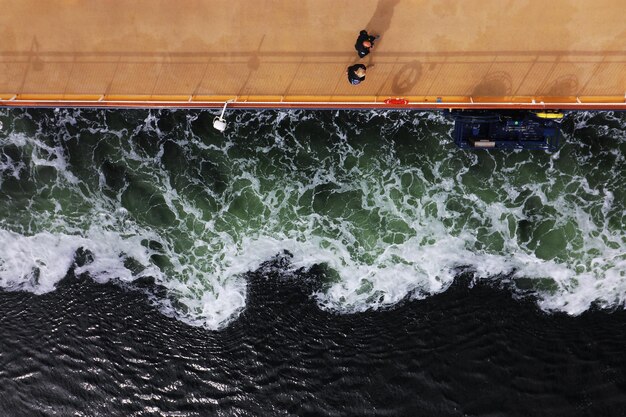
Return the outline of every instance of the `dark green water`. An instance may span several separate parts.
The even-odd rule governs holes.
[[[212,329],[225,326],[246,307],[246,274],[279,255],[282,274],[305,271],[317,264],[323,272],[323,288],[311,294],[320,308],[349,313],[393,305],[406,298],[420,299],[445,291],[460,272],[504,284],[516,295],[534,294],[540,308],[577,315],[595,305],[605,308],[622,307],[626,293],[626,160],[626,117],[624,113],[568,113],[562,124],[565,140],[558,152],[468,152],[457,149],[450,139],[451,123],[435,112],[372,112],[234,111],[228,115],[230,126],[223,136],[210,127],[215,111],[64,110],[0,110],[0,199],[0,285],[5,289],[49,293],[72,267],[99,282],[114,280],[129,282],[150,278],[165,289],[165,296],[156,300],[163,313]]]

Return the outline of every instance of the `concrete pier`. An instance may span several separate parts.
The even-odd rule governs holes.
[[[607,108],[626,109],[626,31],[623,0],[462,0],[178,0],[0,0],[0,106],[56,105],[201,107],[218,105],[228,99],[236,99],[239,106],[262,107],[379,107],[384,106],[435,107]],[[382,36],[369,56],[359,60],[353,46],[361,28]],[[344,70],[358,61],[368,66],[366,80],[359,86],[349,85]]]

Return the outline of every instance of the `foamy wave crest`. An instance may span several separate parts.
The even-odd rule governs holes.
[[[101,230],[91,232],[92,237],[84,237],[44,232],[31,236],[27,236],[0,229],[0,286],[10,290],[27,290],[39,294],[54,290],[56,284],[65,277],[74,264],[77,251],[82,248],[94,255],[91,259],[75,269],[76,274],[87,273],[99,282],[107,282],[112,279],[129,282],[145,276],[161,276],[160,271],[150,265],[149,252],[143,248],[138,237],[121,238],[118,234]],[[134,273],[123,264],[129,257],[146,266],[141,272]]]
[[[321,307],[342,312],[356,312],[391,306],[404,299],[420,299],[445,291],[460,272],[472,273],[475,279],[491,280],[495,278],[515,281],[519,279],[531,280],[534,294],[541,308],[548,311],[559,311],[574,315],[580,314],[594,305],[602,307],[614,307],[626,305],[626,253],[622,250],[610,251],[593,259],[589,270],[582,272],[573,265],[538,258],[535,254],[520,251],[506,255],[476,252],[466,248],[473,239],[468,236],[454,237],[441,235],[435,244],[425,246],[414,238],[401,245],[393,245],[372,265],[359,264],[347,256],[337,256],[337,252],[312,255],[313,250],[309,249],[307,258],[314,257],[337,271],[341,279],[326,290],[314,295]],[[296,266],[307,265],[295,256]]]
[[[241,272],[246,272],[248,266],[242,265],[228,269],[224,274],[235,274],[228,279],[215,280],[210,277],[171,277],[153,264],[150,258],[155,252],[143,246],[146,239],[140,236],[122,237],[117,233],[95,228],[84,237],[44,232],[29,236],[0,229],[0,287],[10,291],[27,291],[39,294],[51,292],[72,268],[77,275],[85,273],[97,282],[104,283],[111,281],[131,283],[141,278],[148,277],[155,279],[156,283],[166,288],[170,296],[166,299],[154,299],[163,312],[182,319],[191,324],[217,329],[234,319],[245,305],[245,280],[237,278]],[[209,289],[205,282],[212,282]]]

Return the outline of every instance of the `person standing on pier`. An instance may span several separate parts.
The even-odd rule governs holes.
[[[369,54],[370,50],[374,47],[374,41],[380,37],[379,35],[375,36],[369,35],[366,30],[362,30],[359,35],[356,42],[355,47],[360,58],[362,58]]]
[[[353,85],[357,85],[361,83],[365,78],[366,70],[366,66],[362,64],[356,64],[348,67],[347,72],[349,82]]]

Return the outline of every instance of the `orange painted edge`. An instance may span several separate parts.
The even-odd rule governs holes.
[[[211,108],[222,107],[226,101],[234,101],[228,104],[229,108],[269,109],[436,109],[533,109],[584,110],[626,110],[626,98],[613,96],[559,97],[504,97],[426,96],[390,97],[370,96],[239,96],[231,95],[209,96],[159,95],[99,95],[21,94],[0,93],[0,107],[66,107],[99,108]]]

